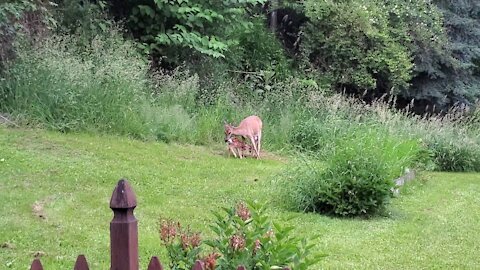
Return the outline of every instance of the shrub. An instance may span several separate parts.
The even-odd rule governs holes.
[[[326,156],[325,163],[316,162],[309,162],[287,171],[281,178],[282,196],[286,198],[287,207],[301,211],[322,213],[343,216],[368,216],[378,213],[385,207],[389,200],[391,188],[394,186],[393,179],[401,175],[404,169],[414,164],[421,152],[421,148],[418,141],[407,140],[391,137],[379,130],[367,130],[357,129],[355,133],[338,141],[330,156]]]
[[[374,89],[381,84],[385,85],[388,91],[408,86],[413,66],[411,62],[411,53],[399,41],[407,31],[403,28],[394,33],[390,25],[388,12],[382,4],[375,1],[352,1],[304,1],[305,13],[310,20],[304,28],[305,36],[302,42],[302,49],[306,60],[322,72],[330,75],[335,81],[338,86],[352,87],[361,91],[368,89]]]
[[[266,23],[264,18],[254,18],[251,20],[253,25],[249,30],[237,33],[238,43],[233,48],[232,47],[227,55],[226,60],[234,70],[254,72],[267,71],[274,72],[276,78],[284,78],[291,73],[290,64],[288,59],[282,46],[273,33],[266,27]],[[244,77],[248,81],[252,81],[248,74]]]
[[[171,270],[177,270],[181,269],[190,270],[196,261],[200,256],[201,248],[200,249],[201,240],[200,233],[196,232],[192,232],[189,228],[183,228],[179,222],[163,219],[160,223],[160,227],[159,231],[161,240],[167,251],[170,261],[169,265]]]
[[[50,8],[55,5],[53,2],[47,1],[25,0],[5,0],[0,3],[0,73],[4,71],[8,66],[8,62],[14,60],[17,53],[16,49],[16,44],[22,41],[27,41],[33,43],[40,42],[57,23],[51,13]]]
[[[293,227],[283,227],[279,224],[270,222],[264,213],[265,208],[255,203],[246,204],[242,202],[230,209],[226,208],[223,213],[215,213],[216,220],[211,227],[216,237],[212,240],[203,240],[211,249],[207,255],[201,255],[202,250],[200,235],[184,229],[177,223],[167,220],[162,221],[160,228],[160,235],[162,242],[166,247],[171,261],[170,266],[174,269],[190,269],[196,259],[202,259],[207,270],[217,269],[221,270],[236,269],[240,264],[251,270],[262,269],[281,269],[288,266],[292,269],[306,269],[320,260],[322,256],[314,256],[310,255],[313,245],[308,245],[305,237],[301,240],[291,234]]]

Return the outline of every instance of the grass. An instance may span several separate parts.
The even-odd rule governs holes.
[[[0,112],[8,116],[21,126],[38,127],[65,132],[86,132],[106,134],[125,135],[139,139],[200,145],[207,145],[222,140],[222,122],[227,121],[236,125],[245,117],[252,114],[258,115],[265,122],[263,146],[273,151],[313,153],[324,162],[337,149],[345,148],[344,142],[352,134],[360,141],[367,132],[373,145],[389,144],[381,149],[388,160],[415,161],[430,169],[456,171],[480,171],[480,138],[475,118],[466,117],[453,111],[444,117],[422,118],[391,109],[392,100],[380,100],[367,104],[339,94],[333,94],[325,87],[310,83],[296,76],[266,82],[241,81],[226,77],[213,78],[192,73],[185,68],[179,68],[174,71],[151,70],[146,56],[138,52],[134,43],[124,40],[121,30],[114,27],[107,32],[92,39],[85,44],[80,36],[64,34],[53,34],[35,46],[18,46],[16,60],[8,63],[4,78],[0,80]],[[416,151],[398,151],[397,145],[411,145]],[[269,86],[263,94],[255,94],[258,87]],[[213,85],[210,80],[223,80]],[[389,143],[387,138],[391,138],[394,143]],[[412,155],[420,153],[422,157]]]
[[[263,160],[227,158],[223,145],[195,146],[136,141],[122,137],[79,134],[65,134],[36,130],[7,129],[0,126],[0,195],[3,213],[0,217],[0,269],[28,269],[35,253],[42,253],[42,262],[46,269],[72,269],[77,254],[85,254],[92,269],[109,269],[109,223],[112,217],[108,204],[115,184],[122,177],[128,178],[137,195],[138,206],[135,212],[139,225],[140,258],[142,268],[148,263],[149,256],[159,255],[164,261],[166,257],[157,233],[158,221],[161,216],[171,218],[209,234],[208,225],[213,219],[212,211],[231,206],[239,199],[256,199],[262,202],[272,202],[275,195],[275,175],[290,165],[288,159],[269,154]],[[287,211],[269,203],[269,216],[283,223],[295,226],[294,233],[303,236],[319,234],[315,249],[328,255],[317,268],[336,269],[478,269],[480,235],[476,232],[480,222],[479,196],[480,188],[480,174],[426,173],[422,179],[404,188],[400,197],[393,200],[387,216],[367,220],[331,218],[314,214],[301,214]]]

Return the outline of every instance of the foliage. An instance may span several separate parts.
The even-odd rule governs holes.
[[[239,203],[235,208],[224,209],[227,215],[215,214],[216,218],[215,225],[210,226],[216,235],[216,239],[206,242],[221,255],[217,261],[218,269],[235,269],[238,265],[242,265],[249,269],[281,269],[288,266],[292,269],[305,269],[321,260],[321,256],[311,256],[311,250],[313,245],[307,243],[305,238],[301,240],[291,235],[292,227],[283,227],[279,224],[270,222],[264,214],[265,207],[252,202],[247,205],[243,203]]]
[[[74,34],[77,36],[79,45],[86,46],[95,38],[99,35],[102,36],[107,35],[114,25],[114,23],[108,15],[108,7],[107,2],[102,0],[96,1],[70,0],[60,1],[60,2],[56,10],[56,15],[59,26],[59,30],[70,34]]]
[[[238,39],[238,43],[232,46],[228,53],[226,55],[226,61],[230,63],[230,66],[236,70],[242,71],[257,72],[263,71],[276,73],[279,78],[285,78],[290,72],[290,64],[282,46],[273,33],[269,32],[265,26],[266,24],[265,19],[258,17],[252,19],[252,26],[245,31],[236,33],[236,38]]]
[[[297,120],[290,134],[289,142],[296,148],[304,152],[313,152],[319,155],[323,155],[331,153],[336,144],[336,139],[344,137],[350,132],[352,128],[349,121],[340,119],[335,120],[330,116],[326,116],[331,119],[321,119],[317,117],[310,117],[306,119],[301,118]]]
[[[146,73],[148,66],[136,52],[132,44],[122,39],[117,31],[113,30],[107,36],[94,38],[87,48],[79,48],[76,37],[65,35],[55,35],[44,40],[41,45],[23,47],[16,62],[7,70],[5,79],[0,82],[0,109],[5,112],[23,116],[29,124],[38,124],[61,131],[93,130],[101,132],[109,132],[141,136],[144,132],[145,126],[140,111],[145,101]]]
[[[443,19],[443,32],[447,34],[448,38],[435,39],[433,45],[427,35],[420,46],[416,44],[415,74],[411,89],[403,93],[403,95],[423,101],[430,106],[435,105],[436,112],[440,110],[447,111],[452,105],[471,105],[479,95],[480,75],[478,71],[478,59],[480,59],[480,34],[478,30],[480,26],[479,15],[480,6],[477,1],[448,1],[450,0],[433,1],[440,11]],[[417,24],[416,35],[420,34],[423,30],[431,27],[431,25]],[[425,15],[430,14],[425,9]],[[440,47],[437,41],[441,42]]]
[[[215,212],[216,222],[210,227],[217,236],[212,240],[203,241],[212,248],[209,254],[201,256],[202,248],[200,234],[191,232],[181,227],[180,223],[169,220],[162,220],[160,226],[160,237],[170,259],[170,269],[179,269],[190,270],[197,259],[202,259],[207,270],[222,270],[235,269],[242,264],[247,269],[281,269],[288,266],[292,269],[305,269],[321,260],[321,256],[312,259],[310,255],[313,245],[308,245],[305,238],[301,240],[289,235],[294,227],[283,227],[279,224],[270,222],[265,215],[265,207],[253,202],[248,204],[241,202],[231,209],[224,208],[226,215]]]
[[[393,32],[387,11],[381,1],[364,1],[358,0],[332,1],[304,1],[305,13],[309,20],[305,27],[305,37],[302,43],[302,50],[306,58],[314,68],[332,78],[340,89],[344,87],[352,88],[357,91],[374,90],[379,87],[384,91],[389,93],[408,86],[413,66],[410,51],[398,41],[397,33]]]
[[[368,97],[378,97],[384,94],[399,96],[400,106],[406,106],[412,99],[417,112],[446,110],[451,106],[457,104],[470,105],[479,96],[478,87],[480,80],[478,75],[479,35],[474,29],[478,23],[477,17],[478,4],[474,1],[463,1],[460,5],[455,1],[411,1],[407,2],[394,0],[346,0],[342,1],[304,1],[304,14],[309,18],[304,27],[305,32],[301,45],[301,49],[309,65],[333,80],[337,90],[345,91]]]
[[[436,169],[442,171],[454,171],[461,172],[480,171],[480,150],[477,144],[470,139],[466,138],[460,138],[457,140],[448,140],[445,138],[440,137],[430,141],[428,147],[431,149],[434,161],[437,167]]]
[[[384,209],[389,200],[390,191],[394,184],[393,179],[401,175],[405,168],[412,166],[417,159],[417,156],[420,152],[420,146],[416,141],[401,140],[397,143],[398,138],[394,138],[377,130],[366,130],[358,127],[352,130],[354,134],[341,136],[330,150],[330,154],[326,157],[325,164],[313,163],[287,170],[282,180],[283,195],[286,199],[287,206],[302,211],[323,213],[344,216],[370,216]]]
[[[235,1],[233,0],[218,2],[203,0],[205,1],[156,1],[146,0],[139,3],[132,1],[123,4],[122,13],[127,14],[129,27],[144,45],[146,51],[159,51],[162,56],[173,57],[178,56],[177,50],[188,48],[203,54],[215,57],[223,57],[229,45],[232,41],[224,34],[250,27],[248,21],[244,18],[247,8],[264,2],[264,0]],[[114,4],[113,9],[119,9]]]
[[[201,239],[199,233],[194,233],[189,230],[182,227],[179,222],[175,222],[171,220],[161,220],[159,232],[161,241],[166,248],[170,259],[170,269],[175,270],[183,269],[184,270],[191,270],[195,262],[199,258]]]
[[[21,0],[19,1],[5,1],[0,4],[0,71],[9,59],[14,58],[15,52],[15,45],[18,41],[18,37],[25,37],[31,41],[42,37],[47,30],[53,27],[55,27],[56,23],[48,7],[54,3],[50,2],[45,3],[41,1],[31,0]]]

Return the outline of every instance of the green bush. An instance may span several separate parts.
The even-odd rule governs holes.
[[[317,254],[311,254],[313,245],[307,243],[307,238],[300,239],[290,233],[293,229],[292,227],[284,227],[277,223],[271,222],[265,214],[265,207],[252,203],[246,204],[242,202],[231,208],[225,208],[223,213],[214,213],[216,219],[210,227],[214,233],[213,239],[202,240],[200,233],[196,233],[184,228],[177,222],[162,219],[159,230],[162,244],[166,247],[170,261],[170,269],[191,269],[196,260],[202,260],[206,269],[211,270],[215,269],[222,270],[237,269],[241,264],[247,269],[257,270],[264,269],[282,269],[286,267],[302,270],[308,269],[323,258]],[[208,254],[204,254],[203,242],[210,247]]]
[[[16,53],[15,46],[20,40],[28,40],[29,42],[40,41],[57,23],[51,13],[50,8],[56,5],[52,2],[48,1],[24,0],[4,0],[0,2],[0,71],[1,73],[6,66],[8,61],[10,61],[15,58]]]
[[[310,20],[304,28],[305,37],[302,41],[302,50],[306,60],[321,72],[327,74],[333,78],[337,86],[343,86],[352,87],[360,92],[366,89],[374,89],[380,85],[384,86],[389,91],[394,91],[407,86],[410,79],[413,66],[411,59],[411,52],[398,41],[408,32],[399,25],[400,30],[395,32],[391,27],[390,17],[391,11],[386,9],[381,1],[359,1],[355,0],[339,1],[304,1],[305,14]]]
[[[412,140],[404,140],[390,136],[380,130],[372,130],[358,129],[352,134],[338,141],[330,155],[325,157],[325,162],[309,162],[289,170],[281,177],[282,197],[286,197],[286,206],[296,210],[310,212],[316,212],[341,216],[368,216],[379,212],[385,207],[389,200],[391,189],[394,185],[393,180],[402,174],[404,170],[414,164],[421,152],[421,147],[418,141]]]
[[[238,42],[239,43],[232,47],[227,55],[226,61],[230,64],[232,68],[238,71],[248,71],[252,72],[269,71],[275,72],[276,76],[280,78],[284,78],[291,73],[290,62],[282,46],[273,33],[268,29],[264,18],[253,18],[252,21],[253,26],[249,30],[237,33]]]

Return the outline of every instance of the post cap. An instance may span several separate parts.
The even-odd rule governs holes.
[[[126,209],[133,208],[137,206],[136,197],[135,193],[126,179],[121,179],[117,184],[112,194],[112,196],[110,202],[110,208],[115,209]]]

